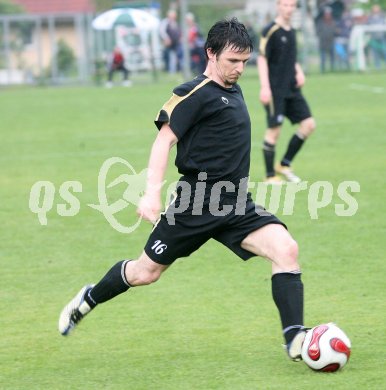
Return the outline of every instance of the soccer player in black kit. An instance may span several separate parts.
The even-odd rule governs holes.
[[[298,247],[282,222],[259,206],[255,205],[247,191],[250,161],[251,133],[250,119],[238,81],[253,50],[253,46],[245,26],[235,19],[218,21],[209,31],[205,46],[207,65],[205,72],[193,80],[175,88],[171,97],[158,113],[155,123],[159,131],[153,144],[148,165],[149,172],[146,189],[138,207],[138,214],[155,225],[141,254],[136,260],[123,260],[115,264],[97,284],[84,286],[62,311],[59,320],[59,330],[62,335],[67,336],[79,322],[97,306],[132,288],[156,282],[167,268],[178,258],[187,257],[212,238],[226,246],[244,261],[256,255],[272,261],[272,294],[280,315],[288,355],[293,360],[300,360],[301,346],[306,333],[303,323],[303,286],[297,259]],[[161,187],[167,166],[170,150],[175,144],[177,148],[176,165],[181,175],[174,197],[166,211],[161,213]]]
[[[286,181],[298,183],[302,180],[292,171],[291,164],[306,139],[315,130],[315,123],[308,105],[302,94],[300,88],[305,84],[305,77],[302,69],[297,60],[296,38],[294,30],[291,26],[291,17],[296,8],[297,0],[277,0],[277,18],[263,29],[260,43],[258,59],[258,69],[260,81],[260,100],[263,104],[267,113],[267,123],[268,127],[265,134],[263,144],[263,154],[266,171],[266,183],[279,184],[283,183],[282,176]],[[299,124],[298,130],[291,138],[284,156],[278,164],[274,166],[276,144],[280,135],[281,127],[286,116],[294,124]]]

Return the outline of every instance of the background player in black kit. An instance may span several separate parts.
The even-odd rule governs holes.
[[[96,285],[85,286],[62,311],[59,320],[59,332],[65,336],[97,305],[109,300],[133,287],[150,284],[157,281],[161,275],[176,259],[188,256],[211,238],[219,241],[244,260],[257,255],[269,259],[272,264],[272,294],[279,311],[289,357],[294,360],[300,360],[301,347],[306,332],[303,326],[303,290],[297,258],[298,247],[280,220],[253,203],[247,189],[250,161],[251,127],[249,116],[238,81],[254,48],[244,25],[233,19],[218,22],[210,29],[205,46],[208,63],[204,74],[174,89],[172,97],[162,107],[155,122],[159,132],[151,150],[146,191],[138,207],[138,214],[155,224],[143,251],[137,260],[126,260],[116,263]],[[165,212],[161,214],[161,184],[165,175],[170,149],[177,144],[176,166],[182,175],[174,199]]]
[[[315,123],[308,105],[302,94],[300,88],[305,84],[305,78],[302,68],[296,59],[297,55],[295,31],[291,28],[291,17],[296,8],[297,0],[277,0],[277,18],[263,29],[260,43],[258,60],[258,69],[260,81],[260,99],[266,109],[268,127],[265,134],[263,145],[263,153],[266,171],[266,182],[275,184],[283,182],[280,175],[290,182],[299,182],[302,180],[291,170],[291,163],[306,139],[315,130]],[[275,154],[275,146],[279,137],[284,118],[288,118],[292,124],[299,124],[299,128],[290,141],[286,152],[278,165],[274,166]]]

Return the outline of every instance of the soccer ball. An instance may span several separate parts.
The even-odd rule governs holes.
[[[344,367],[347,363],[349,359],[351,351],[351,342],[345,333],[334,323],[328,323],[326,324],[318,325],[307,332],[302,348],[302,358],[307,365],[312,369],[316,371],[330,372],[334,372]]]

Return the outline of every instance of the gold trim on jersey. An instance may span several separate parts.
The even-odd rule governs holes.
[[[266,35],[267,36],[261,37],[259,48],[259,53],[264,56],[266,56],[266,54],[265,52],[268,41],[275,31],[276,32],[279,28],[280,30],[280,26],[278,24],[274,24],[268,31]]]
[[[161,212],[159,217],[156,222],[155,222],[153,226],[152,230],[153,232],[159,223],[161,219],[162,215],[166,215],[167,211],[172,204],[174,204],[177,198],[177,192],[175,191],[174,190],[170,197],[170,201],[168,205],[163,212]]]
[[[274,116],[275,112],[275,108],[273,98],[272,96],[271,99],[269,103],[269,114],[271,117]]]
[[[207,83],[211,81],[211,79],[207,78],[206,78],[199,84],[194,88],[187,94],[183,96],[179,96],[173,93],[172,97],[164,104],[162,108],[159,112],[157,116],[156,121],[160,118],[161,111],[164,110],[168,115],[169,121],[170,119],[171,114],[176,106],[181,102],[187,98],[199,89],[206,85]]]

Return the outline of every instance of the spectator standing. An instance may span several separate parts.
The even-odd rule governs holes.
[[[336,64],[340,69],[349,70],[350,68],[350,62],[349,41],[351,32],[353,25],[353,19],[348,11],[345,11],[341,19],[337,23],[337,28],[335,42],[335,52],[337,56],[336,60]]]
[[[334,49],[336,29],[337,30],[335,19],[333,19],[332,12],[331,8],[325,7],[323,11],[322,17],[316,22],[316,30],[319,41],[320,63],[320,69],[323,74],[326,70],[326,65],[327,59],[329,62],[329,68],[332,72],[335,68],[335,47]]]
[[[110,59],[108,63],[108,80],[105,87],[111,88],[113,85],[113,76],[115,72],[123,72],[123,86],[131,86],[131,81],[127,78],[129,78],[130,71],[128,69],[125,64],[125,58],[122,51],[119,47],[115,47]]]
[[[160,26],[160,35],[163,42],[164,47],[164,51],[165,69],[170,73],[176,73],[178,69],[178,63],[179,55],[181,48],[181,30],[178,24],[177,19],[177,13],[175,9],[170,9],[167,13],[167,17],[162,20]]]
[[[191,69],[193,73],[200,74],[204,72],[206,67],[206,59],[204,47],[205,41],[202,35],[197,23],[196,23],[194,14],[190,13],[187,13],[186,18],[187,27],[188,31],[188,38],[190,57],[190,63]]]
[[[369,43],[369,48],[373,58],[375,68],[379,69],[382,62],[386,62],[386,40],[384,31],[372,32]],[[385,15],[382,11],[381,7],[377,4],[374,4],[373,6],[367,22],[368,25],[386,26],[386,22]]]

